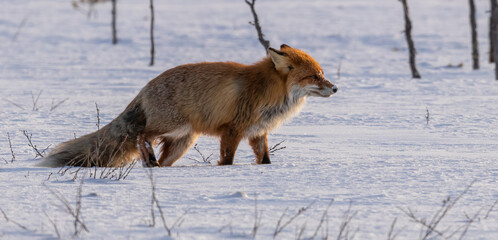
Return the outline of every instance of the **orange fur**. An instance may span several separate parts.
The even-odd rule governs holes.
[[[128,140],[138,144],[138,149],[129,149],[125,152],[140,153],[147,166],[157,165],[152,151],[148,144],[156,142],[162,143],[162,152],[158,160],[159,166],[170,166],[184,154],[201,133],[220,137],[220,165],[232,164],[239,142],[247,137],[256,155],[256,163],[270,163],[268,151],[267,133],[280,125],[282,121],[298,111],[302,106],[307,96],[315,96],[328,97],[337,91],[337,87],[324,78],[322,68],[314,59],[304,52],[283,44],[279,50],[269,48],[269,56],[252,65],[246,65],[230,62],[199,63],[182,65],[168,70],[149,82],[121,115],[109,124],[128,126],[130,122],[135,128],[119,134],[128,136]],[[71,145],[71,149],[92,149],[77,141]],[[143,125],[137,126],[132,118],[145,118]],[[110,159],[102,160],[104,166],[117,161]],[[108,143],[116,141],[113,136],[105,136]],[[55,148],[54,153],[64,152],[64,149]],[[136,148],[136,144],[124,144],[128,147],[132,145]],[[55,162],[70,162],[59,159]],[[59,146],[68,147],[67,143]],[[126,155],[120,158],[129,159]]]

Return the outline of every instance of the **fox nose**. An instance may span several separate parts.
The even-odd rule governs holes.
[[[332,88],[333,93],[336,93],[338,90],[338,88],[335,84]]]

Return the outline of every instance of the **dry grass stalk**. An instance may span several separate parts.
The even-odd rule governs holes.
[[[259,211],[258,213],[257,200],[257,195],[255,198],[255,210],[254,223],[252,231],[252,238],[254,239],[261,224],[262,217],[262,211]]]
[[[12,157],[11,162],[12,164],[15,160],[15,156],[12,145],[11,141],[10,134],[7,132],[9,144],[9,146],[11,153]]]
[[[300,215],[310,208],[315,202],[315,200],[308,205],[309,206],[303,207],[296,212],[296,214],[289,218],[286,222],[282,224],[283,217],[284,217],[288,209],[289,208],[286,208],[281,216],[278,221],[273,235],[273,239],[275,239],[278,234],[287,226],[293,221]]]
[[[278,143],[274,145],[269,148],[269,153],[270,155],[274,155],[274,153],[280,150],[282,150],[286,148],[286,146],[281,146],[280,148],[280,145],[284,142],[286,141],[284,140],[283,140]]]
[[[337,240],[346,239],[344,240],[350,239],[354,239],[355,234],[358,230],[357,228],[354,233],[350,236],[350,229],[349,227],[352,219],[356,216],[357,212],[358,211],[351,212],[352,202],[350,202],[348,208],[345,213],[344,213],[342,222],[340,226],[339,232],[337,238]]]
[[[498,202],[498,198],[491,206],[486,213],[484,217],[484,219],[487,219],[489,217],[489,213],[490,214],[497,203]]]
[[[331,199],[324,212],[323,213],[318,226],[317,227],[314,233],[311,238],[311,239],[315,239],[316,235],[317,237],[318,232],[321,228],[324,222],[328,217],[328,211],[331,205],[333,204],[334,200],[335,199]],[[326,231],[328,232],[328,227],[328,226],[325,227]],[[328,238],[328,234],[327,232],[326,237],[327,238]]]
[[[304,232],[306,228],[306,221],[299,229],[299,230],[296,234],[296,235],[295,239],[298,240],[300,240],[301,239]]]
[[[82,187],[84,182],[82,177],[78,189],[75,207],[73,209],[73,207],[67,199],[59,192],[48,187],[48,186],[44,185],[62,204],[63,209],[74,218],[73,224],[74,228],[73,237],[77,237],[83,230],[87,232],[89,232],[89,231],[81,216],[82,196]]]
[[[2,213],[4,217],[7,222],[10,222],[26,231],[31,231],[35,232],[34,231],[29,229],[21,224],[20,224],[17,222],[9,218],[5,212],[4,212],[2,208],[0,208],[0,210]]]
[[[44,90],[40,90],[40,91],[36,98],[35,97],[33,93],[34,92],[31,92],[33,107],[32,106],[32,111],[38,111],[39,109],[37,105],[39,98],[43,91]]]
[[[395,217],[390,227],[389,233],[388,234],[388,238],[386,239],[391,240],[392,240],[396,239],[399,234],[403,229],[398,230],[395,234],[394,231],[397,220],[397,217],[396,219]]]
[[[188,213],[187,209],[181,216],[177,218],[170,228],[167,223],[163,212],[156,195],[156,184],[153,176],[153,172],[152,168],[146,168],[148,169],[147,173],[151,182],[152,197],[151,198],[151,210],[152,222],[151,227],[155,227],[155,222],[154,205],[156,206],[160,214],[164,229],[165,229],[169,237],[173,236],[172,235],[172,231],[175,227],[180,226],[183,222],[185,218],[185,217]]]
[[[52,102],[51,106],[50,111],[53,111],[54,110],[70,98],[66,98],[60,101],[54,105],[54,101],[52,98]]]
[[[468,192],[471,187],[475,182],[475,180],[465,188],[463,192],[458,195],[455,199],[452,199],[448,196],[443,202],[442,206],[438,210],[433,216],[429,222],[424,218],[418,218],[415,214],[410,208],[404,209],[398,207],[401,211],[407,215],[411,220],[421,225],[422,229],[421,232],[420,239],[425,240],[430,238],[434,235],[438,235],[440,237],[445,237],[446,230],[440,230],[437,228],[438,226],[448,213],[453,207],[462,197],[464,195]],[[450,236],[454,235],[460,228],[453,232]]]
[[[3,100],[21,109],[21,110],[25,110],[25,108],[18,104],[7,99],[3,98],[2,97]]]
[[[47,151],[50,146],[50,145],[45,148],[44,150],[40,151],[37,147],[37,146],[33,144],[32,139],[32,134],[27,132],[26,130],[23,130],[23,135],[27,138],[28,142],[28,146],[29,146],[34,150],[35,154],[35,160],[38,156],[39,157],[43,158],[44,157],[44,153]]]
[[[57,239],[62,239],[60,233],[56,224],[49,216],[46,212],[47,211],[43,210],[44,213],[47,218],[53,227],[56,233],[57,237]]]
[[[212,153],[208,156],[206,157],[200,150],[197,143],[196,145],[195,143],[194,148],[198,153],[201,157],[201,161],[198,160],[194,158],[188,158],[198,163],[206,163],[211,164],[211,162],[210,158],[212,157],[213,153]]]

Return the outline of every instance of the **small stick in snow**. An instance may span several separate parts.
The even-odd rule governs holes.
[[[73,207],[68,200],[59,192],[50,188],[46,185],[43,182],[43,186],[45,186],[51,194],[55,196],[63,205],[65,211],[73,217],[74,217],[74,231],[73,236],[76,237],[83,229],[87,232],[90,232],[89,231],[81,216],[81,212],[82,200],[81,202],[82,194],[83,178],[81,178],[81,180],[80,184],[78,188],[76,205],[74,209]]]
[[[317,237],[318,232],[322,226],[324,222],[325,219],[328,218],[328,212],[331,205],[333,204],[334,200],[335,199],[331,199],[331,200],[327,206],[326,209],[322,215],[321,219],[318,226],[317,227],[312,237],[312,239],[315,239],[316,235]],[[328,227],[326,227],[327,232],[328,231]]]
[[[12,164],[15,160],[15,156],[12,146],[11,141],[10,134],[7,132],[9,144],[10,149],[12,157],[11,162]]]
[[[258,212],[257,203],[257,195],[255,198],[255,214],[254,225],[252,231],[252,235],[253,239],[254,239],[261,224],[261,215],[262,211]]]
[[[37,147],[37,146],[32,143],[32,134],[27,132],[28,131],[24,130],[22,131],[25,137],[27,138],[28,142],[28,146],[30,146],[35,152],[35,158],[39,157],[43,158],[44,157],[44,153],[50,146],[50,145],[44,150],[40,152]]]
[[[32,110],[34,111],[38,111],[39,109],[37,105],[39,98],[43,91],[44,90],[40,90],[39,94],[37,95],[36,100],[33,94],[33,92],[31,92],[32,99],[33,103],[33,107]]]
[[[203,161],[200,161],[194,158],[190,158],[190,157],[188,158],[196,162],[201,163],[209,163],[210,165],[211,161],[212,160],[208,160],[212,157],[213,153],[212,153],[208,156],[207,157],[199,150],[198,145],[199,144],[195,144],[194,147],[194,148],[198,153],[201,156],[202,160]]]
[[[290,218],[283,224],[281,224],[282,221],[288,209],[289,208],[286,208],[281,216],[278,221],[273,235],[274,240],[278,234],[288,225],[300,215],[310,208],[315,202],[316,201],[314,201],[309,204],[309,205],[298,210],[295,215]]]
[[[269,148],[269,153],[270,155],[274,155],[274,153],[278,151],[286,148],[286,146],[284,146],[280,147],[280,145],[284,142],[286,141],[284,140],[283,140],[278,143],[274,145]]]
[[[28,16],[25,16],[22,20],[17,29],[12,39],[12,41],[16,41],[19,35],[21,30],[25,25],[26,21],[27,23]]]
[[[60,101],[56,104],[54,106],[54,101],[52,98],[52,102],[51,106],[50,111],[53,111],[54,110],[70,98],[66,98]]]
[[[425,115],[426,119],[426,125],[429,125],[429,121],[430,115],[428,108],[426,106],[426,117]]]
[[[43,211],[45,215],[48,219],[50,223],[51,223],[54,228],[55,231],[57,235],[57,239],[62,239],[60,233],[56,224],[55,223],[49,216],[44,209]]]
[[[451,197],[447,197],[443,202],[443,204],[439,210],[438,209],[429,222],[424,218],[420,218],[416,217],[412,210],[409,208],[405,209],[397,207],[404,213],[413,221],[420,224],[423,228],[421,234],[420,239],[430,239],[432,235],[436,234],[440,237],[445,237],[445,231],[441,231],[437,229],[438,225],[457,202],[468,192],[471,187],[475,182],[475,180],[465,188],[463,192],[458,195],[455,199],[451,199]]]
[[[33,231],[31,230],[30,230],[26,227],[13,220],[9,218],[5,212],[4,212],[2,208],[0,208],[0,210],[2,213],[7,222],[11,222],[17,226],[23,229],[24,230],[29,231]]]
[[[357,212],[358,211],[351,212],[352,202],[350,202],[349,205],[348,209],[346,211],[343,216],[343,220],[340,226],[340,227],[337,239],[343,239],[341,238],[348,239],[354,239],[355,232],[350,238],[349,235],[349,226],[351,222],[352,219],[356,216]]]
[[[397,221],[397,217],[396,219],[395,217],[391,225],[390,230],[388,234],[388,240],[392,240],[396,239],[399,234],[404,228],[403,228],[399,230],[395,233],[394,232],[395,226]]]
[[[3,98],[2,99],[7,102],[8,102],[17,107],[21,109],[21,110],[25,110],[25,108],[18,104],[7,99]]]
[[[489,213],[490,214],[497,203],[498,201],[498,199],[496,200],[495,201],[486,213],[486,216],[485,214],[484,219],[487,219],[489,217]]]

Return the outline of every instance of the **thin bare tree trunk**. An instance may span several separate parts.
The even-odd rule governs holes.
[[[496,8],[497,4],[496,0],[490,0],[491,4],[491,11],[489,21],[489,62],[492,63],[494,62],[494,42],[496,37],[496,23],[493,18],[493,13]]]
[[[492,12],[492,16],[495,23],[498,23],[498,7],[495,7],[494,11]],[[495,61],[495,79],[498,80],[498,61]],[[498,47],[495,47],[494,50],[494,59],[498,59]],[[494,40],[494,46],[498,46],[498,34],[496,34]],[[495,24],[495,32],[498,33],[498,24]]]
[[[117,38],[116,23],[116,1],[118,0],[112,0],[112,42],[113,44],[117,44],[118,42]]]
[[[413,40],[412,39],[411,32],[412,26],[409,14],[409,8],[408,10],[407,0],[399,0],[401,1],[403,5],[405,24],[405,35],[407,43],[409,50],[409,62],[413,78],[421,78],[421,77],[416,67],[416,63],[415,59],[416,51]]]
[[[477,31],[477,27],[475,15],[475,5],[474,0],[469,0],[470,10],[470,23],[471,27],[472,43],[472,51],[473,69],[475,70],[479,69],[479,55],[478,48]]]
[[[270,45],[270,43],[269,41],[264,39],[264,35],[262,32],[261,26],[260,26],[257,14],[254,7],[255,3],[256,0],[252,0],[252,2],[248,1],[250,0],[245,0],[245,1],[250,7],[254,18],[254,22],[250,22],[251,25],[255,26],[256,29],[258,34],[258,39],[265,49],[266,53],[268,53],[268,49]]]
[[[150,62],[149,66],[153,66],[154,64],[155,51],[154,36],[154,9],[153,0],[150,0],[151,18],[150,34],[151,46],[151,55]]]

